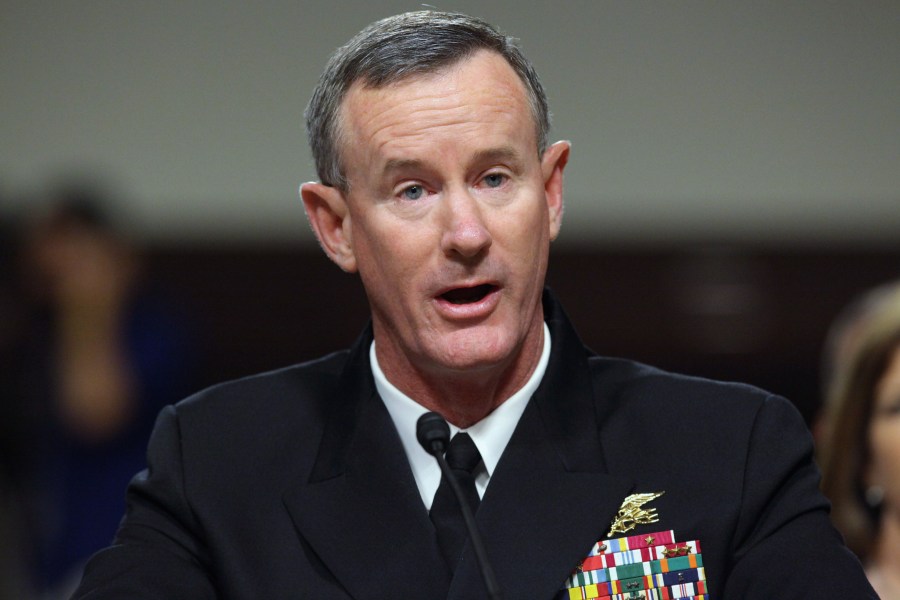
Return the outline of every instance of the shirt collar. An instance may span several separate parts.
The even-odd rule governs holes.
[[[482,495],[528,402],[543,378],[549,359],[551,344],[549,328],[543,323],[543,347],[538,363],[528,380],[522,387],[482,420],[466,429],[481,454],[485,470],[476,480],[478,491]],[[424,503],[429,508],[440,481],[440,471],[435,459],[423,449],[416,439],[416,425],[418,418],[428,410],[394,386],[385,376],[378,363],[374,340],[370,347],[370,363],[377,391],[386,406],[397,430]],[[461,430],[450,424],[451,437]]]

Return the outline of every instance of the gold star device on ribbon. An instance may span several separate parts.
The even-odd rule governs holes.
[[[608,532],[607,537],[611,537],[617,534],[622,534],[632,530],[638,525],[655,523],[659,521],[656,508],[643,509],[643,505],[661,496],[666,492],[656,492],[632,494],[625,498]]]

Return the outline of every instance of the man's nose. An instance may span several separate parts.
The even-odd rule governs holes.
[[[445,196],[442,213],[444,223],[441,246],[444,252],[448,255],[454,254],[467,258],[473,258],[488,248],[492,242],[492,237],[486,225],[483,213],[483,208],[467,189],[448,192]]]

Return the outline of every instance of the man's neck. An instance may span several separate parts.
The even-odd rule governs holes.
[[[390,368],[392,363],[383,359],[376,340],[376,355],[386,378],[402,392],[427,409],[441,414],[446,420],[460,428],[465,429],[480,421],[521,388],[530,378],[540,359],[544,342],[543,322],[540,331],[540,344],[523,344],[523,350],[507,364],[478,369],[459,371],[446,370],[439,373],[424,372],[408,361],[405,369]]]
[[[480,421],[492,412],[527,381],[534,364],[524,377],[514,377],[508,374],[501,378],[480,378],[470,373],[438,378],[419,378],[422,385],[401,390],[428,409],[439,413],[449,422],[463,429],[467,428]]]

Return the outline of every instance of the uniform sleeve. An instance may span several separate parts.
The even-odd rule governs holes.
[[[178,418],[175,408],[170,406],[163,410],[157,420],[148,448],[148,469],[136,476],[128,487],[126,513],[112,546],[96,554],[87,564],[81,584],[72,600],[128,599],[216,599],[216,592],[209,575],[209,557],[197,522],[185,494]]]
[[[769,397],[761,406],[754,421],[746,460],[741,512],[734,541],[734,563],[725,588],[725,598],[739,600],[782,598],[878,598],[867,582],[858,559],[844,546],[841,536],[831,525],[828,516],[829,504],[819,491],[819,472],[813,460],[813,446],[810,433],[793,405],[781,398]]]

